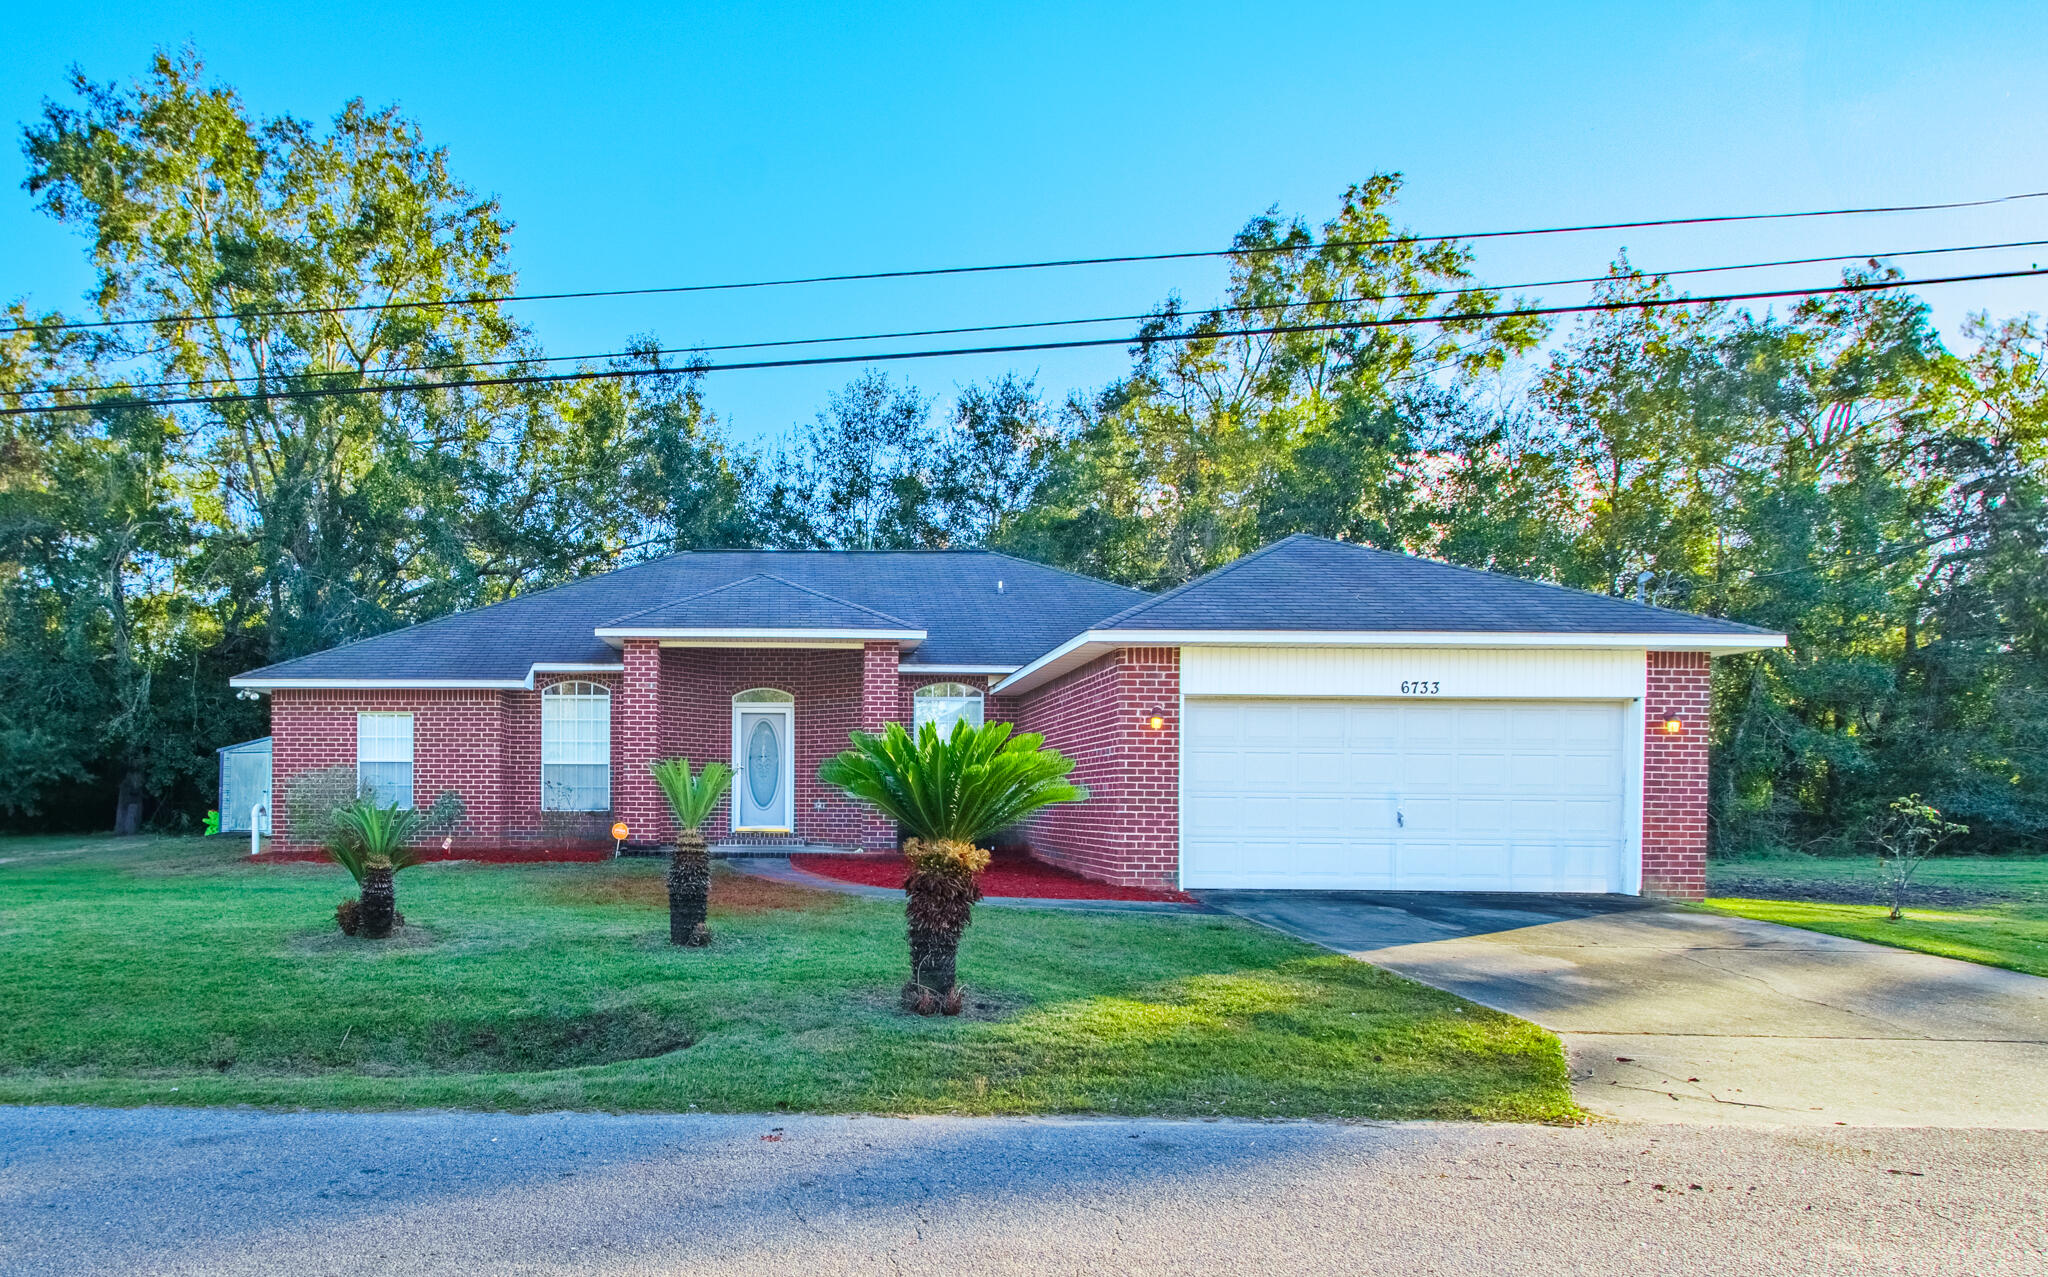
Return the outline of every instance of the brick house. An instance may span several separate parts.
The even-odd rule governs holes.
[[[271,697],[277,843],[294,847],[284,796],[303,772],[339,766],[399,802],[457,791],[466,809],[458,847],[542,849],[597,837],[617,819],[637,842],[662,842],[674,832],[648,764],[669,756],[731,760],[739,774],[709,828],[716,842],[892,848],[895,830],[815,777],[853,731],[967,719],[1012,721],[1072,757],[1090,801],[1045,812],[1020,833],[1036,856],[1106,881],[1139,886],[1649,893],[1696,898],[1705,886],[1709,664],[1714,654],[1782,646],[1783,636],[1738,624],[1307,536],[1294,536],[1157,596],[988,552],[685,552],[247,673],[233,683]]]

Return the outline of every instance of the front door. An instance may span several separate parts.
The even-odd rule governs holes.
[[[736,761],[734,823],[735,831],[788,832],[792,826],[792,792],[791,715],[786,708],[736,710]]]

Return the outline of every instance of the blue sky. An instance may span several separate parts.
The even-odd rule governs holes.
[[[448,150],[456,173],[504,201],[523,290],[548,291],[1222,246],[1247,217],[1271,205],[1321,220],[1345,185],[1380,169],[1406,174],[1405,222],[1423,232],[1861,204],[1919,203],[2048,188],[2048,31],[2035,4],[1509,4],[568,5],[97,3],[13,9],[0,71],[0,118],[18,130],[76,63],[97,80],[133,78],[154,48],[191,42],[256,111],[326,119],[349,96],[399,104]],[[1184,263],[647,300],[556,303],[521,309],[554,354],[604,351],[647,331],[674,345],[1142,311],[1172,290],[1197,304],[1215,297],[1218,269]],[[2048,237],[2048,200],[1960,214],[1489,242],[1479,256],[1482,276],[1499,283],[1594,273],[1622,246],[1645,268]],[[80,240],[29,208],[18,147],[0,149],[0,293],[73,308],[89,279]],[[854,369],[727,373],[708,384],[709,401],[743,439],[771,437],[808,416]],[[933,396],[1014,365],[1056,393],[1109,380],[1125,362],[1116,350],[894,364]],[[2048,311],[2039,280],[1930,293],[1949,332],[1969,309]],[[2023,266],[2048,256],[2040,249],[1914,264],[1916,272]],[[1743,281],[1781,287],[1819,278],[1808,268]]]

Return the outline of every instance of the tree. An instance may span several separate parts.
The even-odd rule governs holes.
[[[931,403],[909,384],[896,385],[884,372],[868,370],[831,397],[827,406],[771,466],[770,487],[764,498],[770,535],[784,545],[840,549],[890,549],[923,548],[943,544],[943,533],[934,504],[938,440],[930,422]]]
[[[669,802],[679,828],[667,880],[670,909],[670,944],[698,947],[710,943],[711,934],[707,924],[709,867],[708,850],[700,828],[727,791],[733,775],[732,767],[717,760],[707,761],[694,777],[687,757],[656,761],[652,767],[653,775]]]
[[[913,869],[904,886],[912,973],[903,990],[904,1005],[920,1014],[957,1014],[963,1004],[956,977],[957,949],[980,893],[977,876],[990,860],[976,842],[1050,805],[1086,800],[1087,790],[1066,780],[1075,765],[1031,732],[1013,736],[1010,723],[991,723],[977,728],[962,719],[945,735],[928,722],[914,740],[901,724],[889,724],[880,735],[852,732],[851,747],[820,766],[819,779],[876,808],[910,835],[903,850]]]
[[[0,781],[0,806],[27,814],[106,789],[121,829],[203,808],[210,797],[213,746],[261,733],[261,710],[229,694],[228,675],[675,548],[759,542],[751,460],[730,453],[700,397],[693,368],[662,365],[650,336],[618,361],[654,374],[625,381],[478,386],[479,373],[541,371],[539,345],[495,303],[513,289],[502,210],[453,177],[447,155],[397,112],[348,102],[325,129],[291,116],[258,119],[190,53],[158,56],[137,83],[105,86],[74,75],[72,104],[49,103],[24,135],[29,191],[45,212],[86,235],[97,276],[92,330],[17,304],[0,342],[0,397],[35,412],[0,424],[0,735],[24,761]],[[145,410],[135,399],[225,397],[223,401]],[[375,390],[391,382],[428,383],[424,389]]]
[[[1968,832],[1967,826],[1944,820],[1942,813],[1915,794],[1892,801],[1874,824],[1871,837],[1878,850],[1879,873],[1889,907],[1888,920],[1899,921],[1910,884],[1921,864],[1948,839]]]
[[[1417,530],[1408,522],[1418,453],[1413,403],[1497,370],[1540,338],[1542,325],[1529,316],[1488,317],[1503,299],[1475,282],[1469,246],[1414,238],[1396,227],[1389,212],[1401,185],[1398,175],[1380,174],[1346,191],[1336,214],[1319,228],[1270,212],[1252,220],[1235,238],[1227,305],[1191,317],[1170,299],[1136,335],[1133,372],[1098,396],[1068,404],[1067,444],[1053,460],[1037,507],[1019,521],[1015,541],[1070,566],[1086,565],[1131,584],[1175,585],[1289,532],[1308,531],[1401,545]]]

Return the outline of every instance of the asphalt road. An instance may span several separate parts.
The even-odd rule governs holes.
[[[436,1114],[270,1114],[245,1111],[30,1109],[0,1109],[0,1273],[581,1274],[730,1273],[1482,1273],[1486,1274],[2043,1273],[2048,1263],[2048,1132],[1603,1125],[1586,1128],[1218,1122]]]

